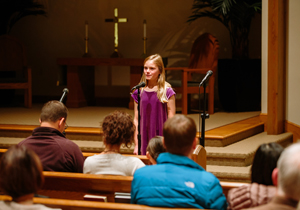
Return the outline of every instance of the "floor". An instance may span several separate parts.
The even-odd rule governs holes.
[[[115,110],[120,110],[128,113],[133,116],[133,111],[127,108],[113,107],[104,107],[88,106],[90,107],[74,108],[68,108],[69,112],[67,122],[69,126],[74,127],[99,127],[104,117]],[[33,107],[30,109],[19,107],[14,107],[0,108],[0,124],[11,124],[34,125],[39,125],[39,117],[42,106],[42,104],[33,104]],[[238,121],[260,115],[260,111],[254,111],[252,112],[237,112],[233,113],[223,112],[217,112],[205,120],[205,130],[209,130]],[[199,114],[189,114],[188,116],[192,118],[195,122],[199,132]]]

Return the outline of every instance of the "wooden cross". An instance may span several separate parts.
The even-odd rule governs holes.
[[[120,23],[127,22],[127,18],[118,18],[118,8],[115,8],[114,11],[114,19],[105,19],[105,22],[114,22],[114,48],[115,46],[114,53],[110,56],[113,57],[121,57],[121,56],[118,51],[118,23]]]

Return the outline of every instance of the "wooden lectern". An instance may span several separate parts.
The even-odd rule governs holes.
[[[57,65],[63,65],[67,66],[67,85],[69,92],[66,103],[66,107],[75,108],[86,106],[91,102],[95,100],[95,95],[94,91],[95,87],[94,80],[94,67],[98,65],[107,66],[130,66],[130,89],[128,90],[128,94],[133,86],[137,85],[140,81],[143,70],[143,65],[144,59],[126,58],[57,58]],[[134,104],[133,99],[130,96],[129,108],[133,110]]]

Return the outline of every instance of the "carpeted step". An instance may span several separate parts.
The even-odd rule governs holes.
[[[75,140],[71,140],[78,145],[82,152],[92,152],[96,153],[101,152],[104,150],[104,145],[102,141],[91,141]],[[6,149],[13,145],[15,145],[24,140],[24,138],[8,137],[0,137],[0,148],[4,148]],[[120,151],[121,153],[126,154],[133,154],[134,146],[133,144],[130,148],[126,148],[126,147],[122,145]]]
[[[229,124],[221,127],[210,130],[205,132],[205,146],[216,147],[223,147],[239,141],[241,140],[262,132],[264,131],[264,123],[260,121],[260,117],[254,117],[248,119]]]
[[[17,144],[23,140],[24,140],[24,138],[10,137],[0,137],[0,148],[2,149],[6,149],[13,145],[16,145]]]
[[[212,173],[221,181],[240,182],[246,182],[250,183],[251,181],[251,177],[250,170],[251,166],[240,167],[228,166],[223,166],[207,165],[207,171]]]
[[[102,136],[103,132],[100,128],[88,127],[69,127],[66,131],[66,136],[68,139],[75,140],[98,141],[102,141]],[[7,137],[24,138],[24,139],[31,135],[33,130],[37,127],[39,127],[39,125],[19,125],[1,124],[0,127],[0,137]]]
[[[259,146],[264,143],[276,142],[280,144],[285,147],[293,142],[293,137],[292,133],[285,133],[277,135],[269,135],[265,132],[261,133],[232,144],[225,147],[205,147],[207,154],[207,165],[231,166],[248,166],[252,164],[253,159],[255,152]]]
[[[104,145],[102,141],[101,142],[93,141],[87,141],[75,140],[71,140],[78,145],[82,152],[88,152],[99,153],[103,151],[104,149]],[[133,154],[134,148],[134,144],[131,144],[133,145],[129,148],[128,148],[123,145],[122,145],[120,149],[120,153],[125,154]]]
[[[21,138],[25,138],[31,135],[34,128],[39,127],[39,125],[17,125],[5,124],[1,124],[0,127],[0,137],[10,137]]]

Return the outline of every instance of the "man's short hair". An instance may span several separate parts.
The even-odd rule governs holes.
[[[193,144],[194,138],[195,140],[197,130],[196,127],[194,120],[184,115],[174,115],[174,116],[166,121],[164,125],[163,131],[164,141],[166,148],[167,151],[173,154],[184,155],[185,155],[190,151]]]
[[[285,149],[282,153],[279,159],[277,164],[278,172],[278,186],[279,190],[283,192],[286,196],[295,200],[300,200],[300,143],[294,143]]]
[[[61,102],[55,100],[45,103],[44,105],[41,112],[40,117],[41,122],[55,122],[61,118],[65,118],[66,119],[68,114],[68,110],[66,106]]]

